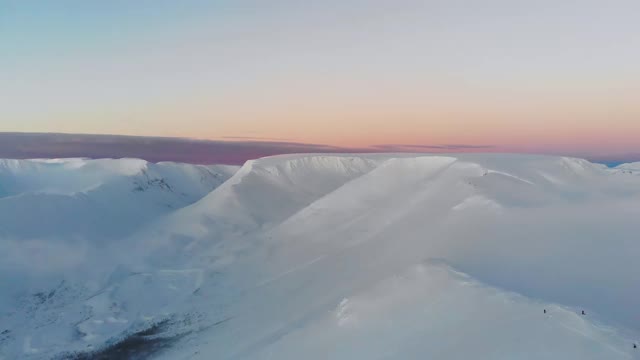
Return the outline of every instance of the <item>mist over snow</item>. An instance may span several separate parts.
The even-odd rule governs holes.
[[[306,154],[276,156],[247,161],[242,167],[155,163],[134,159],[0,160],[0,359],[89,359],[93,358],[186,359],[640,359],[640,313],[640,238],[640,164],[626,164],[611,168],[575,158],[500,154]]]
[[[640,174],[640,162],[635,162],[631,163],[623,164],[617,166],[616,169],[617,169],[631,173]]]

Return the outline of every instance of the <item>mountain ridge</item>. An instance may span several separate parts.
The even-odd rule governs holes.
[[[632,174],[574,158],[502,154],[301,154],[269,157],[250,161],[232,173],[219,173],[225,179],[186,205],[158,213],[111,244],[98,263],[87,267],[86,256],[96,251],[97,240],[82,243],[88,251],[74,251],[74,241],[60,241],[62,268],[66,259],[87,273],[76,279],[44,262],[51,279],[65,280],[63,287],[47,286],[45,282],[22,290],[23,298],[0,299],[1,323],[14,324],[9,337],[0,338],[0,357],[39,359],[45,354],[75,353],[86,356],[127,344],[157,325],[157,337],[171,343],[149,357],[207,359],[213,352],[220,358],[268,358],[271,353],[283,358],[318,357],[331,353],[331,358],[366,358],[385,353],[405,358],[450,355],[464,359],[474,352],[452,348],[457,333],[447,330],[452,339],[446,341],[438,331],[457,326],[455,313],[462,312],[472,320],[468,329],[494,328],[482,337],[487,344],[473,342],[481,358],[512,358],[516,353],[534,358],[634,358],[629,346],[638,336],[635,305],[640,296],[630,275],[640,270],[634,259],[640,252],[633,235],[640,232],[636,219],[640,214],[640,179]],[[146,196],[154,203],[167,194],[181,193],[199,181],[195,167],[175,165],[164,172],[165,184],[152,182]],[[415,293],[412,288],[440,280],[433,296],[464,293],[471,301],[439,305],[432,303],[428,293]],[[0,242],[19,249],[18,254],[28,254],[29,243],[9,239],[0,232]],[[475,314],[474,299],[492,309],[496,322]],[[12,279],[41,277],[37,271],[12,267]],[[509,332],[527,333],[527,345],[548,343],[521,350]],[[556,309],[562,321],[549,320],[541,308]],[[465,273],[479,291],[465,292],[467,281],[456,273]],[[397,318],[396,335],[385,332],[386,322]],[[502,316],[494,297],[509,299]],[[15,301],[33,305],[6,312]],[[435,322],[438,326],[428,331],[416,321]],[[316,348],[315,354],[304,353],[298,342]],[[523,311],[531,326],[513,320]],[[170,181],[185,170],[190,181]],[[126,197],[139,196],[128,187],[119,187]],[[569,315],[580,309],[587,309],[588,317]],[[396,279],[415,279],[395,288]],[[417,335],[434,340],[420,345]],[[53,246],[51,241],[39,241],[38,246]],[[607,284],[601,291],[592,291],[597,284]],[[352,327],[354,316],[364,325]],[[508,350],[496,353],[492,348],[503,346]],[[343,338],[321,335],[341,333]],[[63,308],[64,316],[53,316]],[[125,184],[136,186],[130,177]]]

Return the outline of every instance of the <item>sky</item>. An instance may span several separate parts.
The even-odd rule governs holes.
[[[640,159],[640,3],[636,0],[546,0],[530,1],[508,0],[386,0],[267,1],[59,0],[0,0],[0,132],[107,134],[164,137],[180,137],[221,142],[266,142],[387,151],[486,151],[562,154],[613,160]]]

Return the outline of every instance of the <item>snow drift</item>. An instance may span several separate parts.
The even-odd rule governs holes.
[[[92,358],[123,354],[132,358],[202,359],[355,359],[359,358],[606,359],[640,358],[632,343],[638,342],[640,291],[634,275],[640,273],[640,223],[640,180],[632,165],[611,169],[574,158],[493,154],[437,155],[388,154],[287,155],[254,160],[237,169],[170,164],[150,164],[134,160],[4,161],[0,177],[0,210],[0,245],[14,254],[0,263],[4,275],[0,298],[0,358]],[[87,260],[100,253],[99,267]],[[49,176],[39,176],[42,167],[51,167]],[[83,276],[69,276],[68,268],[81,271]],[[23,266],[38,255],[40,263]]]

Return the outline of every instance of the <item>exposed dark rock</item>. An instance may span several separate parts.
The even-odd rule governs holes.
[[[166,349],[186,334],[168,335],[162,333],[171,322],[166,320],[157,323],[143,330],[128,335],[122,339],[106,346],[101,349],[84,352],[76,352],[63,355],[59,360],[141,360],[148,359],[152,356]]]

